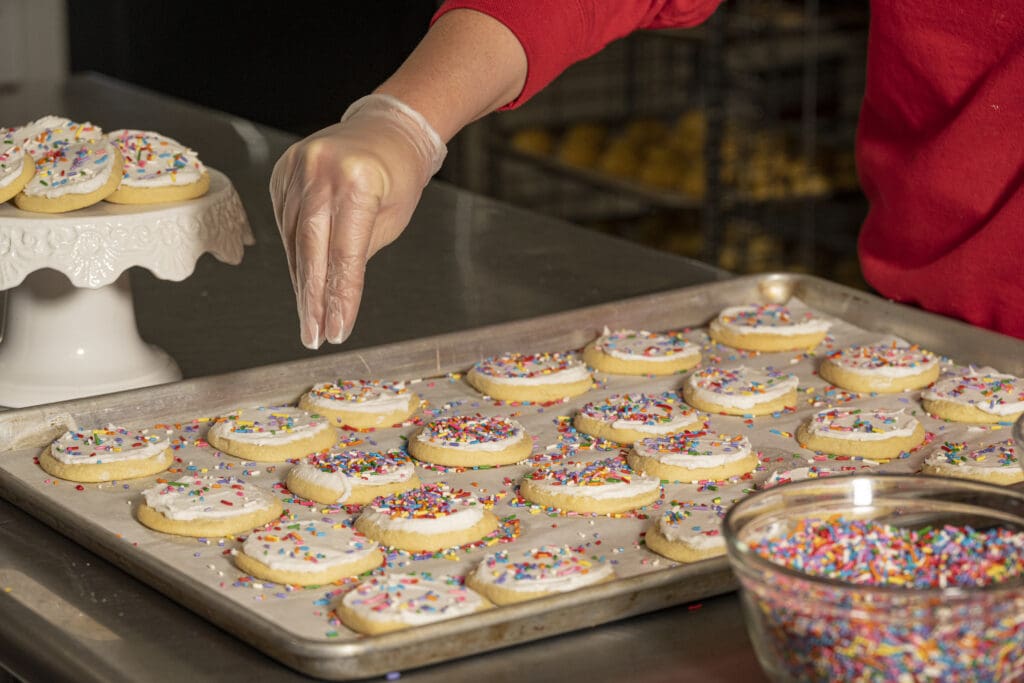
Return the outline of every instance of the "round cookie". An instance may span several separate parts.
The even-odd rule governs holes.
[[[520,494],[529,502],[567,512],[613,514],[628,512],[650,504],[658,500],[661,494],[660,480],[634,471],[619,459],[613,458],[584,463],[575,463],[562,468],[547,468],[535,470],[524,477],[520,485]]]
[[[434,420],[424,425],[408,442],[409,453],[419,461],[449,467],[497,466],[514,464],[528,458],[532,451],[532,439],[521,424],[509,418],[461,415]]]
[[[544,545],[523,551],[501,550],[487,556],[466,576],[466,585],[497,605],[506,605],[566,592],[615,579],[613,567],[605,561],[588,556],[581,548],[553,545]]]
[[[318,384],[300,399],[299,407],[328,417],[338,426],[360,430],[392,427],[409,419],[420,407],[420,398],[408,389],[404,382],[393,382],[377,380],[340,380]]]
[[[580,408],[573,420],[574,427],[579,431],[596,437],[628,445],[643,438],[702,428],[702,416],[695,410],[686,405],[675,392],[665,392],[661,394],[634,394],[614,395],[604,400],[588,403]]]
[[[18,208],[27,211],[46,213],[64,213],[96,204],[111,194],[119,183],[122,171],[122,158],[116,148],[104,138],[91,142],[78,142],[65,147],[56,147],[44,157],[36,158],[34,175],[13,200]]]
[[[412,552],[440,550],[478,541],[498,528],[499,520],[467,491],[452,488],[445,483],[435,483],[390,496],[376,499],[364,508],[355,522],[355,528],[371,538],[385,545]]]
[[[467,374],[469,384],[485,395],[501,401],[540,402],[552,402],[583,394],[591,388],[593,380],[585,365],[572,354],[553,353],[522,354],[518,353],[508,353],[486,359],[476,364]]]
[[[399,449],[382,452],[355,450],[344,451],[336,447],[325,452],[312,454],[289,470],[286,479],[286,485],[291,492],[303,498],[325,504],[365,505],[378,497],[396,494],[419,487],[421,483],[409,456]]]
[[[1012,439],[1008,439],[969,451],[965,443],[945,443],[933,450],[925,460],[922,469],[922,473],[973,480],[1002,485],[1010,485],[1024,481],[1024,474]]]
[[[758,458],[747,437],[718,435],[705,432],[673,434],[661,437],[644,439],[635,443],[626,460],[635,470],[665,481],[690,482],[709,480],[719,481],[751,472],[758,466]]]
[[[104,136],[103,129],[88,122],[77,122],[61,116],[49,115],[26,124],[18,129],[17,133],[26,152],[37,161],[53,154],[57,150],[68,147],[76,143],[101,140]]]
[[[362,634],[373,635],[391,632],[470,614],[494,607],[486,599],[467,587],[457,578],[449,576],[434,577],[425,574],[390,574],[370,578],[347,592],[335,606],[335,612],[342,623],[349,628]]]
[[[590,343],[583,350],[583,360],[593,369],[612,374],[639,375],[667,375],[687,370],[697,365],[701,358],[699,346],[676,335],[633,330],[618,330],[612,333],[606,329],[603,335]]]
[[[6,202],[19,193],[31,179],[35,171],[35,165],[33,160],[25,151],[21,143],[22,138],[19,133],[20,128],[0,128],[0,202]]]
[[[809,311],[795,314],[786,306],[777,304],[735,306],[724,309],[709,325],[709,334],[712,340],[737,349],[770,352],[797,350],[813,348],[825,338],[831,323],[818,317]]]
[[[883,409],[833,408],[818,412],[796,430],[796,439],[802,447],[819,452],[842,456],[854,456],[877,460],[890,460],[920,445],[925,439],[924,427],[918,420],[901,409],[893,411]]]
[[[228,536],[246,532],[266,524],[280,516],[283,511],[281,503],[272,493],[232,476],[198,475],[184,477],[173,482],[162,482],[144,490],[142,494],[144,500],[136,509],[137,520],[146,526],[160,532],[191,537],[211,537]]]
[[[218,418],[206,435],[206,440],[216,449],[242,459],[261,462],[276,462],[303,457],[311,453],[327,449],[334,445],[338,436],[325,417],[308,413],[301,409],[285,406],[281,407],[268,407],[246,408]]]
[[[105,198],[110,202],[128,204],[145,204],[185,200],[200,197],[208,191],[210,180],[209,174],[194,151],[172,139],[155,132],[123,129],[108,133],[108,138],[120,152],[124,162],[121,180],[115,191]]]
[[[39,466],[51,475],[67,480],[81,482],[103,482],[143,477],[156,474],[168,468],[173,461],[169,438],[165,433],[150,433],[146,430],[132,431],[109,424],[107,428],[84,430],[69,430],[52,443],[50,447],[39,456]]]
[[[726,545],[721,532],[721,526],[726,510],[719,505],[691,504],[675,504],[648,527],[645,536],[645,545],[654,552],[674,561],[686,563],[694,562],[726,554]]]
[[[769,368],[753,369],[742,366],[732,369],[710,366],[696,371],[688,377],[683,389],[686,402],[699,409],[708,412],[744,416],[758,416],[767,415],[797,406],[797,376]]]
[[[926,387],[938,378],[940,369],[938,358],[932,353],[897,338],[871,345],[853,346],[830,354],[822,361],[818,376],[837,387],[862,393],[894,393]]]
[[[320,585],[359,575],[381,566],[384,562],[384,556],[378,544],[343,524],[321,521],[296,521],[288,523],[280,523],[255,531],[249,535],[234,558],[237,568],[251,576],[276,583],[294,585]]]
[[[813,479],[849,474],[858,469],[867,469],[869,465],[863,465],[859,468],[853,468],[849,470],[817,465],[805,466],[787,469],[779,469],[772,472],[757,488],[764,489],[769,489],[788,483]]]
[[[969,368],[956,375],[943,378],[922,393],[922,402],[926,411],[937,418],[966,423],[982,423],[1013,422],[1024,413],[1024,380],[1013,375],[997,373],[989,367],[979,370]]]

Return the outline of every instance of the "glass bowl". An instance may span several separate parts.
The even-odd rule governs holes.
[[[749,634],[762,667],[773,681],[1024,681],[1024,495],[1008,487],[926,475],[844,475],[796,482],[750,495],[733,506],[722,523],[730,561],[738,580]],[[928,570],[959,547],[967,549],[944,580]],[[1005,534],[1003,539],[991,539],[989,534]]]

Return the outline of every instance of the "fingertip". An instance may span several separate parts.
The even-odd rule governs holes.
[[[319,324],[315,321],[309,321],[302,325],[301,334],[301,339],[304,346],[311,350],[317,350],[323,345],[323,340],[320,334]]]

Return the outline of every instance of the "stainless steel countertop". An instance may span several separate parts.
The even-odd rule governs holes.
[[[641,247],[433,182],[403,237],[371,260],[359,322],[345,350],[544,314],[715,280],[726,275],[704,264]],[[0,123],[16,125],[47,114],[61,114],[110,129],[129,127],[159,130],[197,149],[207,164],[226,173],[236,185],[257,238],[239,266],[228,266],[204,255],[191,277],[182,282],[165,282],[136,267],[131,276],[141,335],[169,351],[189,378],[332,352],[332,347],[311,353],[299,344],[293,296],[267,190],[271,167],[294,136],[89,73],[60,83],[0,93]],[[308,680],[227,634],[0,499],[0,666],[28,681]],[[483,677],[493,681],[764,681],[744,628],[735,594],[688,606],[674,607],[596,628],[402,674],[403,681],[464,681]]]

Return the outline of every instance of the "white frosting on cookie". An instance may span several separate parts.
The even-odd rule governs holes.
[[[220,438],[240,443],[256,445],[279,445],[309,438],[318,433],[330,428],[328,420],[321,416],[311,414],[303,410],[288,406],[282,407],[267,407],[247,408],[217,419],[216,423],[210,428],[210,434]]]
[[[27,195],[54,199],[70,194],[87,194],[101,189],[108,181],[117,157],[116,149],[104,137],[96,141],[75,143],[65,147],[56,148],[45,156],[36,158],[36,169],[35,174],[22,191]]]
[[[307,398],[311,405],[322,409],[363,413],[379,413],[386,414],[400,411],[411,410],[417,398],[406,386],[404,382],[388,382],[376,380],[340,380],[336,382],[329,382],[318,384],[310,391]]]
[[[315,520],[280,524],[251,533],[244,542],[242,552],[273,570],[302,573],[315,573],[325,571],[337,566],[359,561],[378,550],[380,544],[342,524]]]
[[[104,137],[102,129],[88,122],[80,123],[64,117],[49,115],[19,127],[17,134],[26,152],[38,161],[60,149],[81,142],[101,141]]]
[[[428,574],[389,574],[381,577],[374,577],[360,584],[343,596],[342,604],[366,620],[376,622],[397,622],[410,626],[426,624],[475,612],[485,604],[484,599],[478,594],[462,585],[458,578],[447,576],[432,577]]]
[[[897,338],[887,338],[875,344],[851,347],[829,354],[827,360],[837,367],[851,373],[866,377],[900,378],[914,376],[927,372],[936,366],[939,361],[936,355],[904,340]]]
[[[0,128],[0,189],[8,186],[22,175],[26,163],[33,163],[27,155],[21,143],[22,139],[19,133],[20,129],[16,128]]]
[[[467,491],[452,488],[442,483],[436,483],[376,500],[370,505],[364,507],[360,515],[361,520],[384,531],[396,531],[432,535],[467,529],[477,524],[484,516],[484,506]]]
[[[615,575],[610,563],[590,557],[581,550],[567,546],[544,545],[523,551],[500,550],[485,557],[473,571],[474,584],[478,589],[481,584],[491,584],[510,591],[523,592],[560,592],[569,591],[600,582]]]
[[[147,459],[156,456],[171,446],[166,432],[132,431],[113,425],[109,425],[105,428],[86,430],[69,430],[51,444],[50,453],[53,458],[62,463],[72,465],[108,464],[116,462]]]
[[[576,463],[567,467],[537,470],[527,475],[533,487],[547,494],[585,498],[596,500],[611,500],[636,497],[660,488],[660,479],[636,472],[617,459],[608,459],[586,463]]]
[[[415,436],[416,441],[433,446],[458,450],[484,452],[498,452],[506,449],[528,437],[524,427],[514,419],[502,417],[457,416],[435,420],[428,423]]]
[[[596,401],[585,404],[579,411],[584,417],[605,423],[616,429],[626,429],[653,435],[675,432],[701,423],[700,413],[686,404],[673,391],[660,394],[634,394],[614,395],[602,401]]]
[[[415,474],[415,469],[409,457],[400,450],[392,450],[385,453],[359,450],[341,450],[336,447],[324,453],[318,453],[308,456],[305,461],[295,466],[289,473],[289,477],[299,478],[313,485],[338,493],[337,503],[345,503],[354,486],[370,486],[391,484],[407,481]]]
[[[830,468],[812,465],[788,469],[781,469],[773,471],[760,488],[766,489],[771,488],[787,483],[811,479],[822,478],[845,473]]]
[[[1013,375],[997,373],[991,368],[976,369],[970,368],[958,375],[942,378],[931,387],[922,392],[922,399],[945,401],[972,407],[990,414],[1000,416],[1010,416],[1024,411],[1024,380]]]
[[[662,362],[675,361],[700,354],[700,346],[675,335],[662,334],[639,330],[618,330],[612,333],[606,328],[603,335],[596,340],[594,345],[597,350],[611,357],[628,361]]]
[[[721,533],[721,525],[726,511],[718,506],[694,504],[695,505],[674,505],[662,514],[658,521],[658,530],[668,540],[698,551],[725,549],[725,540]]]
[[[108,137],[121,153],[124,161],[122,182],[125,186],[145,188],[198,183],[206,169],[194,151],[173,139],[152,131],[121,129],[109,133]]]
[[[1016,472],[1021,467],[1012,438],[975,449],[968,449],[966,443],[945,443],[934,449],[925,460],[925,464],[946,472],[980,476],[990,475],[999,470],[1010,468]]]
[[[665,464],[692,470],[722,467],[750,456],[752,449],[751,442],[745,437],[700,432],[675,434],[654,438],[644,439],[635,443],[632,447],[638,456],[654,459]]]
[[[877,441],[893,438],[912,436],[919,425],[919,421],[902,409],[894,410],[877,409],[871,410],[849,407],[828,409],[817,412],[808,423],[809,434],[835,439],[854,441]]]
[[[795,315],[788,307],[777,304],[768,304],[766,305],[746,305],[729,307],[721,311],[714,323],[734,334],[751,335],[793,336],[807,334],[826,333],[832,324],[816,316],[809,311]]]
[[[710,366],[698,370],[689,376],[687,381],[697,400],[729,408],[746,409],[781,398],[798,386],[798,379],[795,375],[779,372],[769,369],[754,369],[743,366],[727,369],[715,366]]]
[[[584,363],[571,354],[550,353],[526,354],[511,353],[486,359],[475,365],[471,371],[477,373],[495,383],[519,386],[529,386],[572,383],[591,379],[591,375]]]
[[[183,477],[174,482],[156,484],[142,492],[146,504],[169,519],[184,521],[200,519],[218,519],[239,516],[266,509],[271,508],[275,500],[272,493],[232,476],[196,475]]]

